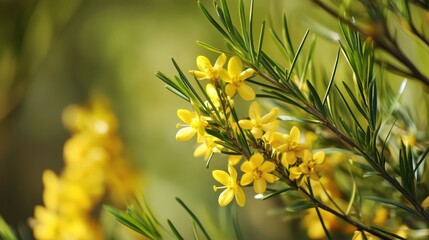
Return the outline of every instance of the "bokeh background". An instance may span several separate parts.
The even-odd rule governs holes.
[[[120,131],[125,144],[126,154],[142,173],[143,192],[159,220],[165,225],[167,217],[187,234],[191,234],[191,219],[173,198],[177,196],[184,200],[212,231],[227,231],[229,222],[224,219],[230,209],[217,207],[217,195],[211,187],[215,182],[211,176],[211,170],[206,170],[204,160],[193,158],[194,142],[175,142],[176,125],[179,121],[176,112],[178,108],[189,108],[188,104],[165,89],[163,83],[154,76],[158,70],[170,76],[176,74],[170,59],[175,58],[184,71],[196,68],[195,60],[198,55],[207,55],[214,61],[216,54],[211,53],[196,44],[197,39],[224,48],[223,40],[201,13],[195,0],[128,0],[124,1],[100,0],[0,0],[0,213],[13,228],[25,229],[35,205],[42,204],[42,172],[46,169],[52,169],[59,174],[63,166],[62,148],[69,135],[61,124],[61,111],[70,103],[85,103],[92,91],[100,92],[109,98],[120,121]],[[292,1],[266,0],[256,2],[256,25],[263,19],[273,23],[280,22],[281,14],[286,13],[295,37],[294,41],[298,43],[309,22],[316,16],[319,20],[335,26],[335,21],[329,22],[329,17],[320,14],[305,1],[297,0]],[[280,204],[273,200],[256,204],[249,194],[247,207],[238,210],[244,236],[268,239],[282,238],[289,230],[282,217],[268,211]],[[336,50],[330,51],[328,45],[326,58],[335,55]],[[203,1],[211,11],[212,1]],[[229,1],[233,10],[239,1]]]

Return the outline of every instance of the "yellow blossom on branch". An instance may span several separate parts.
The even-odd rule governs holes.
[[[243,187],[244,186],[248,185],[253,182],[254,189],[256,193],[261,194],[265,192],[267,183],[274,183],[278,179],[275,175],[271,173],[275,170],[275,165],[273,162],[265,161],[261,153],[257,153],[252,155],[249,160],[244,162],[241,166],[241,170],[245,173],[242,177],[240,183]]]
[[[306,148],[307,150],[310,144],[300,143],[300,131],[295,125],[291,129],[289,134],[283,134],[278,132],[274,132],[268,135],[266,139],[268,142],[277,152],[282,153],[281,160],[282,164],[286,167],[295,163],[297,159],[302,157]]]
[[[243,65],[241,60],[236,55],[229,60],[228,65],[228,71],[222,71],[221,76],[222,80],[228,83],[225,88],[226,94],[232,98],[237,92],[244,100],[249,101],[255,98],[256,94],[252,88],[244,82],[248,78],[252,77],[256,70],[249,68],[243,71]]]
[[[186,124],[182,125],[186,127],[179,130],[176,135],[176,140],[181,141],[185,141],[191,139],[197,132],[198,136],[197,141],[200,142],[202,141],[205,134],[205,128],[207,125],[207,121],[201,116],[198,113],[194,112],[190,112],[189,110],[183,109],[179,109],[177,112],[178,117]],[[181,126],[180,122],[177,126],[177,127]]]
[[[277,118],[279,111],[277,107],[273,108],[270,112],[263,116],[262,116],[260,107],[258,102],[253,102],[249,108],[249,119],[244,119],[239,121],[240,127],[247,130],[251,130],[254,137],[258,139],[262,138],[263,134],[267,132],[274,131],[278,128],[279,122],[276,118]]]
[[[201,80],[206,79],[214,81],[218,80],[223,69],[223,65],[225,64],[226,60],[226,56],[223,52],[217,59],[214,65],[214,67],[210,62],[210,61],[207,57],[203,56],[198,56],[197,59],[197,65],[199,69],[199,71],[195,70],[191,70],[190,73],[198,79]]]
[[[220,153],[223,147],[223,146],[217,143],[216,142],[216,141],[220,141],[219,139],[213,136],[206,134],[203,141],[204,142],[199,145],[198,145],[194,152],[194,157],[199,157],[204,155],[204,159],[207,160],[212,153]]]
[[[220,170],[214,170],[212,173],[213,177],[224,186],[220,187],[215,186],[213,187],[216,192],[219,189],[225,189],[220,195],[218,201],[220,206],[225,206],[229,204],[235,196],[237,204],[242,208],[245,204],[245,195],[243,190],[237,180],[237,172],[234,167],[228,165],[228,169],[229,175],[227,172]]]
[[[308,176],[313,180],[317,181],[319,178],[316,171],[317,170],[317,166],[323,163],[325,158],[325,153],[322,151],[317,152],[313,155],[309,150],[305,150],[303,157],[300,160],[300,162],[297,162],[298,166],[291,167],[289,170],[290,174],[289,178],[291,179],[289,180],[295,180],[300,178],[300,177],[304,175]]]

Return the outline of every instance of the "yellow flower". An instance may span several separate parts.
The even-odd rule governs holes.
[[[34,237],[37,239],[56,239],[59,230],[58,227],[58,215],[53,211],[41,206],[36,206],[34,212],[34,219],[31,219],[30,224],[31,225],[33,229]]]
[[[213,136],[209,135],[205,135],[203,142],[203,143],[198,146],[197,147],[194,152],[194,157],[199,157],[204,155],[205,160],[207,160],[212,153],[220,153],[223,147],[223,146],[217,143],[216,142],[216,141],[220,141],[219,139]]]
[[[228,158],[228,165],[233,166],[239,163],[241,160],[243,156],[244,155],[230,155]]]
[[[255,98],[255,93],[253,89],[244,82],[248,78],[252,77],[255,72],[254,69],[250,68],[246,69],[247,70],[242,71],[243,65],[239,57],[234,56],[229,60],[228,65],[228,71],[222,71],[221,76],[222,80],[228,83],[225,88],[225,90],[228,96],[233,97],[238,90],[238,94],[245,100],[249,101]]]
[[[72,137],[64,144],[64,153],[65,167],[58,177],[52,170],[46,170],[43,174],[43,182],[45,189],[43,195],[44,207],[40,206],[35,207],[34,218],[30,222],[36,239],[103,239],[102,232],[96,221],[92,219],[93,211],[103,198],[107,191],[124,203],[129,194],[137,184],[131,185],[129,179],[134,174],[123,164],[125,160],[121,157],[122,143],[116,133],[117,127],[117,121],[105,98],[94,98],[89,107],[82,107],[74,104],[65,109],[63,116],[64,125],[72,132]]]
[[[216,90],[215,86],[211,84],[207,84],[206,87],[206,92],[209,97],[215,108],[220,109],[222,108],[222,104],[219,96],[217,91]],[[234,105],[234,100],[227,96],[227,99],[229,103],[229,106],[233,107]],[[206,106],[209,108],[211,108],[210,104],[207,102],[206,101]],[[229,110],[228,108],[227,110]]]
[[[66,128],[72,132],[85,131],[101,135],[108,134],[112,133],[116,131],[118,126],[118,122],[116,117],[110,109],[109,103],[107,99],[103,97],[97,95],[92,98],[90,106],[87,108],[77,105],[71,105],[65,108],[63,115],[63,121]]]
[[[214,66],[210,63],[210,61],[207,57],[203,56],[198,56],[197,59],[197,65],[200,71],[192,70],[189,72],[193,75],[198,79],[200,80],[207,79],[214,81],[215,81],[219,78],[221,73],[223,69],[223,65],[225,64],[226,60],[226,56],[223,52],[217,59]]]
[[[220,206],[225,206],[229,204],[235,196],[237,204],[242,208],[245,204],[245,195],[243,190],[237,181],[237,171],[232,166],[228,166],[228,170],[229,174],[224,171],[220,170],[214,170],[212,173],[213,177],[219,182],[225,186],[219,187],[215,186],[213,187],[215,191],[219,189],[225,189],[220,195],[218,201]]]
[[[299,179],[302,175],[306,175],[308,176],[313,180],[317,181],[319,178],[316,172],[316,167],[324,162],[325,157],[325,153],[322,151],[317,152],[313,155],[309,150],[305,150],[303,157],[301,159],[302,162],[297,166],[292,167],[289,169],[290,175],[289,177],[291,181],[292,180]]]
[[[197,133],[198,133],[198,137],[197,141],[200,142],[202,141],[205,134],[205,127],[207,124],[206,120],[197,113],[195,112],[191,112],[185,109],[179,109],[177,112],[178,117],[184,122],[186,127],[183,128],[178,131],[176,135],[176,140],[181,141],[185,141],[190,139]],[[182,125],[178,124],[177,127]]]
[[[268,135],[267,139],[270,145],[277,151],[283,153],[281,159],[282,164],[286,167],[295,163],[297,159],[302,157],[305,149],[308,149],[309,144],[300,143],[300,131],[295,125],[291,129],[289,134],[283,134],[278,132],[274,132]]]
[[[273,108],[270,112],[265,115],[261,117],[261,110],[259,105],[257,102],[253,102],[249,108],[249,119],[244,119],[239,121],[239,124],[243,129],[250,130],[256,139],[262,138],[263,134],[267,132],[274,131],[278,128],[279,123],[277,119],[278,113],[279,111],[277,107]]]
[[[249,160],[244,162],[241,166],[241,170],[246,173],[242,177],[240,183],[243,187],[253,182],[254,189],[256,193],[260,194],[265,192],[266,188],[267,182],[274,183],[278,178],[274,174],[270,173],[275,170],[275,164],[271,162],[265,161],[261,153],[257,153],[251,156]]]

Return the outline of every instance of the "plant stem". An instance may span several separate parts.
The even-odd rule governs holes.
[[[388,237],[384,234],[373,228],[365,225],[352,219],[348,216],[340,213],[326,205],[321,202],[309,193],[305,188],[301,187],[297,187],[302,193],[308,197],[311,201],[317,205],[316,208],[320,208],[335,215],[336,216],[341,219],[356,227],[358,230],[362,230],[382,239],[393,239]],[[404,239],[398,236],[396,236],[400,239]]]
[[[338,130],[334,125],[325,118],[323,116],[314,106],[308,106],[310,113],[326,127],[332,131],[336,136],[342,140],[351,147],[356,150],[365,155],[365,159],[373,164],[371,164],[380,175],[389,182],[391,186],[398,190],[413,206],[423,220],[424,219],[429,224],[429,216],[417,200],[404,189],[399,182],[386,171],[386,169],[381,166],[374,158],[367,155],[360,149],[358,145],[354,143],[354,141],[349,138]]]
[[[378,163],[373,157],[367,155],[353,140],[348,137],[335,127],[333,123],[326,118],[324,116],[315,106],[305,103],[307,107],[306,109],[308,113],[312,115],[315,119],[319,121],[339,138],[349,146],[365,156],[365,158],[385,180],[387,180],[391,186],[398,190],[413,206],[420,216],[425,222],[429,223],[429,216],[417,200],[404,189],[398,181],[387,172],[385,168]],[[273,79],[268,75],[260,71],[259,74],[270,83],[274,84],[283,90],[287,90],[285,86],[281,85],[280,83]]]

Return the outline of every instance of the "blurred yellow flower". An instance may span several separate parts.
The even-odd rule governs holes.
[[[72,137],[65,142],[64,149],[64,155],[65,167],[58,177],[52,170],[46,170],[43,174],[43,182],[45,189],[43,196],[44,206],[36,206],[34,216],[30,221],[36,239],[102,239],[102,232],[96,220],[92,219],[93,210],[103,198],[107,191],[112,195],[113,202],[125,204],[126,199],[130,197],[138,187],[138,181],[136,176],[125,163],[125,159],[121,157],[122,144],[116,132],[117,128],[117,119],[110,109],[107,100],[99,97],[92,99],[90,106],[86,107],[75,105],[71,105],[64,110],[63,121],[67,129],[72,133]]]
[[[237,172],[234,167],[228,165],[228,169],[229,175],[227,172],[220,170],[214,170],[212,173],[213,177],[219,182],[225,186],[219,187],[215,186],[213,187],[216,192],[219,189],[226,189],[219,195],[218,201],[220,206],[225,206],[229,204],[235,196],[237,204],[242,208],[245,204],[245,195],[243,190],[239,184],[237,180]]]
[[[189,72],[198,79],[201,80],[206,79],[214,81],[218,81],[216,80],[219,79],[220,75],[223,70],[223,65],[225,64],[226,60],[226,56],[223,52],[217,59],[214,65],[214,67],[210,62],[210,61],[207,57],[203,56],[198,56],[197,59],[197,65],[200,71],[192,70]]]
[[[249,108],[249,119],[244,119],[239,121],[239,124],[243,129],[250,130],[256,139],[262,138],[263,134],[267,132],[274,131],[279,127],[279,121],[275,118],[277,118],[279,111],[277,107],[273,108],[270,112],[263,116],[262,116],[260,107],[258,102],[253,102]]]
[[[189,110],[183,109],[179,109],[177,112],[178,117],[185,123],[183,126],[186,126],[185,127],[179,130],[176,135],[176,140],[181,141],[185,141],[191,139],[197,132],[198,136],[197,141],[201,143],[205,134],[205,128],[207,125],[207,121],[197,113],[195,112],[190,112]],[[176,127],[182,126],[182,124],[178,123]]]
[[[267,182],[270,183],[274,183],[278,178],[274,174],[270,173],[275,170],[275,164],[268,161],[264,161],[262,154],[257,153],[251,156],[249,160],[244,162],[241,166],[241,170],[245,173],[242,177],[240,183],[243,187],[253,182],[254,191],[259,194],[264,193],[266,189]]]
[[[249,101],[255,98],[256,95],[253,89],[244,82],[247,79],[253,76],[255,72],[254,69],[250,68],[246,69],[247,70],[242,71],[243,67],[242,61],[238,57],[234,56],[228,61],[228,71],[221,71],[221,79],[228,83],[225,88],[225,90],[228,96],[233,97],[237,92],[243,99]]]

